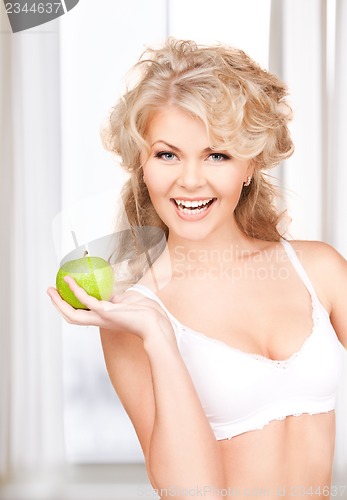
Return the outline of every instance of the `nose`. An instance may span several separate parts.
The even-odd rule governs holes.
[[[192,160],[182,162],[181,168],[177,180],[178,185],[189,190],[193,190],[206,184],[206,178],[205,180],[203,169],[200,161]]]

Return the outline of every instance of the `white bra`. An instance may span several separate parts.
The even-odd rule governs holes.
[[[291,415],[299,416],[304,413],[313,414],[328,412],[335,408],[337,386],[340,376],[343,350],[329,319],[329,315],[320,302],[308,277],[292,246],[287,241],[281,241],[292,264],[311,295],[313,328],[300,349],[286,360],[273,360],[258,354],[250,354],[232,347],[221,341],[211,338],[180,323],[167,309],[155,293],[143,285],[137,284],[127,289],[139,292],[157,302],[166,312],[173,326],[179,350],[190,374],[205,413],[217,440],[228,439],[248,431],[260,429],[273,420],[281,420]]]

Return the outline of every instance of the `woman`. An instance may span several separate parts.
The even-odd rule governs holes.
[[[125,207],[138,253],[142,242],[135,228],[155,225],[165,232],[166,248],[144,269],[140,258],[131,264],[137,283],[107,303],[88,296],[72,279],[66,279],[74,293],[90,310],[74,310],[51,288],[48,294],[69,323],[99,326],[108,372],[115,389],[134,426],[144,454],[149,479],[161,497],[187,498],[188,494],[207,497],[265,495],[270,498],[281,496],[329,496],[331,481],[335,433],[335,395],[340,371],[342,344],[347,347],[347,321],[343,308],[347,290],[347,263],[332,247],[320,242],[284,241],[280,227],[281,217],[273,206],[273,189],[264,172],[292,154],[293,148],[287,126],[292,112],[285,101],[286,87],[273,75],[264,71],[241,51],[223,46],[199,47],[192,42],[170,39],[162,49],[149,51],[136,68],[141,73],[136,84],[126,92],[113,111],[105,140],[109,149],[118,154],[131,177],[123,190]],[[141,263],[141,278],[132,266]]]

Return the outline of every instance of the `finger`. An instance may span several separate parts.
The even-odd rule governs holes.
[[[62,312],[51,297],[49,298],[51,298],[51,302],[54,307],[61,316],[68,322],[69,322],[69,320]]]
[[[47,292],[53,304],[57,310],[65,320],[69,323],[75,324],[83,326],[88,325],[99,326],[100,320],[97,314],[92,311],[88,311],[83,309],[76,309],[62,299],[57,290],[53,288],[49,288]]]
[[[99,308],[100,302],[99,300],[94,297],[93,297],[86,292],[83,288],[79,286],[73,278],[69,276],[65,276],[64,279],[67,284],[78,300],[89,309],[92,310],[96,310]]]

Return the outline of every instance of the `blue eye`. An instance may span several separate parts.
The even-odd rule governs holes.
[[[222,162],[224,160],[230,160],[230,156],[226,155],[227,154],[217,153],[213,153],[208,157],[210,158],[215,162]]]
[[[167,161],[171,161],[177,158],[175,154],[170,152],[164,151],[160,151],[162,152],[159,152],[154,155],[156,159],[157,158],[162,159]]]

